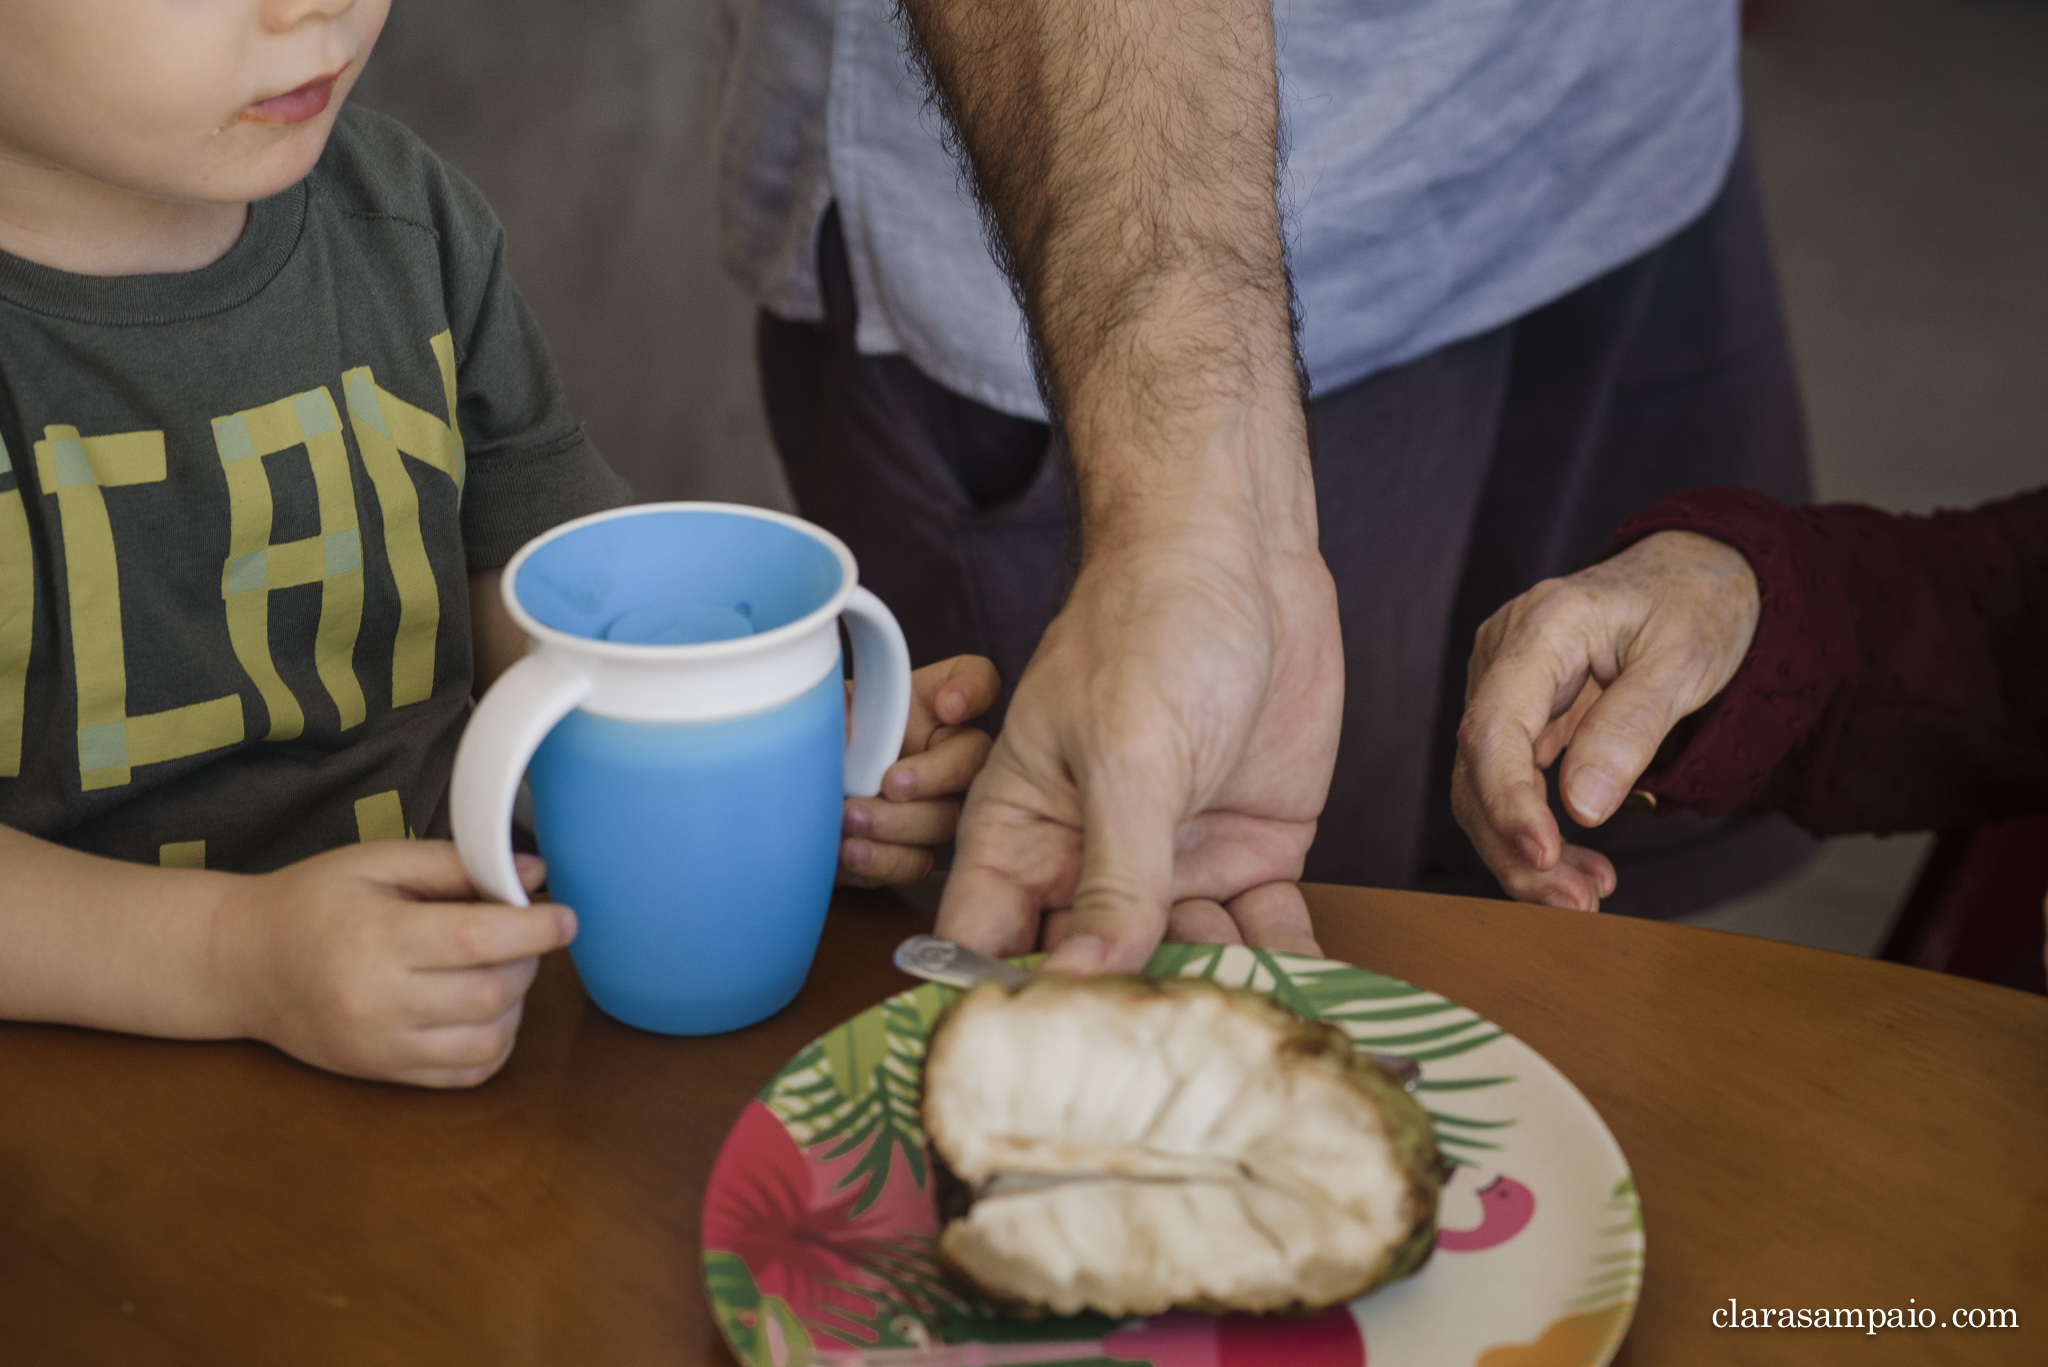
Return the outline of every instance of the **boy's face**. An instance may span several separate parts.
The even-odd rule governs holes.
[[[343,99],[356,80],[388,13],[390,0],[0,0],[0,161],[61,169],[123,191],[169,200],[237,203],[273,195],[306,175],[319,157]]]

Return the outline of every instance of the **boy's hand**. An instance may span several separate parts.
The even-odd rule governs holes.
[[[846,800],[839,881],[861,887],[916,882],[932,872],[935,847],[952,841],[961,810],[961,796],[986,761],[992,742],[983,731],[963,724],[987,711],[1000,693],[1000,682],[992,662],[980,656],[962,655],[916,670],[912,676],[912,701],[901,757],[884,775],[881,797]]]
[[[313,1065],[353,1076],[439,1087],[469,1087],[492,1076],[509,1056],[538,955],[567,944],[576,932],[573,912],[551,903],[522,908],[477,901],[452,843],[391,840],[334,850],[265,875],[245,878],[219,911],[214,949],[236,999],[241,1030]],[[545,868],[538,858],[519,856],[521,878],[530,891],[541,883]]]

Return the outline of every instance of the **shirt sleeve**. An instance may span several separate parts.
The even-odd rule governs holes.
[[[467,561],[473,570],[502,567],[525,541],[565,521],[631,501],[630,489],[605,462],[569,408],[563,382],[544,336],[507,272],[503,229],[479,192],[451,169],[443,168],[446,178],[438,211],[454,221],[441,224],[444,280],[458,375],[458,415],[467,458],[461,515]]]
[[[1672,735],[1640,783],[1662,801],[1711,815],[1779,811],[1816,834],[1964,828],[2048,807],[2048,488],[1969,511],[1906,517],[1852,504],[1791,509],[1747,490],[1702,488],[1667,499],[1624,523],[1603,559],[1658,531],[1687,530],[1719,539],[1745,554],[1758,579],[1762,614],[1749,653],[1725,691]]]

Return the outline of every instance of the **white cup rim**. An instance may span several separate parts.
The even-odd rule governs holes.
[[[847,545],[825,529],[793,515],[754,506],[710,501],[674,501],[632,504],[582,516],[552,528],[528,541],[506,564],[499,585],[500,596],[511,616],[529,638],[550,648],[586,657],[644,664],[727,658],[768,651],[814,632],[838,618],[857,584],[857,565]],[[794,621],[744,637],[694,644],[654,644],[605,641],[564,631],[539,622],[519,603],[515,588],[518,573],[532,555],[554,541],[583,528],[628,517],[675,512],[735,515],[777,524],[809,536],[832,552],[841,567],[841,584],[824,604]]]

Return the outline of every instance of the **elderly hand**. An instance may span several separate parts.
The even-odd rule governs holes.
[[[939,918],[939,932],[992,954],[1031,950],[1043,931],[1051,969],[1139,969],[1162,937],[1317,952],[1297,879],[1329,781],[1342,702],[1342,666],[1333,585],[1319,557],[1244,544],[1220,527],[1187,541],[1120,545],[1091,559],[1023,676],[990,761],[970,793]]]
[[[1505,606],[1480,628],[1471,658],[1452,792],[1454,815],[1504,889],[1518,900],[1591,910],[1615,888],[1616,872],[1604,855],[1565,842],[1547,803],[1543,772],[1562,755],[1560,785],[1568,812],[1583,826],[1598,826],[1615,812],[1675,724],[1725,688],[1748,651],[1761,612],[1757,585],[1746,559],[1731,546],[1693,533],[1673,531],[1654,534],[1620,554],[1565,579],[1542,582]]]

